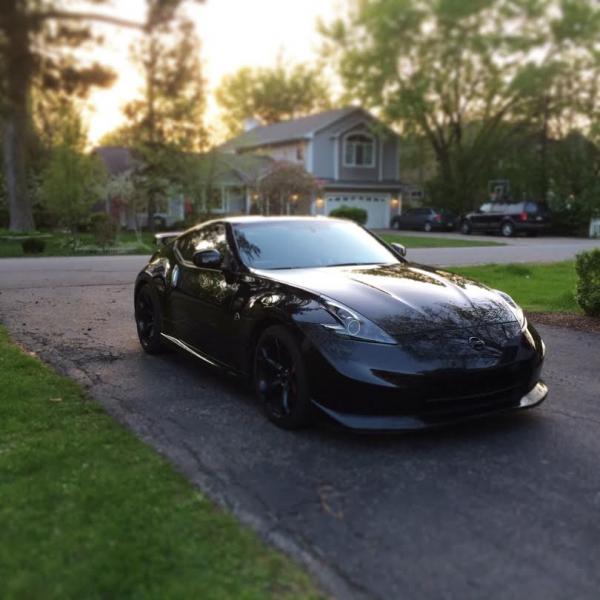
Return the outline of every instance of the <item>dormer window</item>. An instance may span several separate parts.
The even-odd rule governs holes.
[[[375,163],[374,138],[368,134],[353,134],[346,136],[344,143],[344,166],[349,167],[374,167]]]

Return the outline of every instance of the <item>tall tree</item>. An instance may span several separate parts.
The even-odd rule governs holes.
[[[185,152],[196,152],[202,150],[206,143],[206,133],[203,121],[205,104],[205,88],[200,59],[200,43],[192,22],[184,16],[180,10],[181,1],[171,1],[167,11],[163,0],[148,0],[149,19],[145,34],[133,48],[133,58],[143,71],[146,82],[138,98],[128,103],[124,110],[128,123],[119,131],[119,137],[130,140],[142,163],[138,173],[140,183],[146,192],[148,212],[148,226],[153,228],[157,202],[161,197],[165,197],[173,183],[173,174],[178,172],[177,164]]]
[[[68,227],[72,233],[77,233],[78,226],[88,215],[93,204],[101,198],[103,185],[106,180],[106,173],[98,158],[85,152],[87,135],[80,116],[77,112],[64,108],[56,121],[56,129],[48,163],[42,172],[40,194],[42,203]]]
[[[104,0],[90,0],[78,2],[75,10],[67,10],[68,0],[4,0],[0,14],[0,62],[2,66],[1,92],[3,97],[2,108],[3,167],[10,214],[10,229],[20,231],[34,229],[31,204],[26,185],[26,145],[32,122],[32,93],[35,86],[40,92],[61,90],[68,94],[82,94],[93,85],[108,85],[112,80],[112,72],[96,63],[84,66],[75,59],[72,50],[86,44],[97,42],[88,24],[97,21],[118,25],[137,26],[124,20],[90,11],[90,6],[101,4]]]
[[[280,59],[273,68],[243,68],[231,75],[225,77],[216,92],[216,98],[223,111],[223,121],[230,135],[235,135],[243,130],[244,120],[252,117],[265,124],[269,124],[308,114],[317,110],[326,109],[331,106],[330,94],[327,86],[318,71],[304,65],[294,65],[286,67]]]
[[[482,174],[489,170],[496,154],[510,142],[515,127],[539,112],[544,90],[551,90],[558,73],[564,72],[569,47],[575,46],[580,56],[582,32],[597,31],[598,10],[585,0],[404,0],[357,0],[349,16],[322,28],[330,55],[335,59],[348,96],[379,112],[384,119],[399,126],[403,132],[425,136],[435,155],[438,167],[437,191],[440,200],[460,210],[469,207],[482,185]]]

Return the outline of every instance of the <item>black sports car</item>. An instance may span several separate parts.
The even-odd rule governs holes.
[[[163,234],[161,247],[136,279],[135,291],[135,316],[141,345],[151,355],[175,345],[206,363],[251,380],[268,416],[276,425],[291,429],[305,426],[319,413],[349,428],[364,430],[404,430],[436,425],[497,412],[535,406],[546,398],[547,388],[540,378],[545,351],[542,340],[510,296],[453,274],[406,262],[402,246],[390,245],[350,221],[309,217],[235,217],[208,222],[179,234]]]

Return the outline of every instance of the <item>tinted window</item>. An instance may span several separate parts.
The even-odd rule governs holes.
[[[191,263],[194,254],[200,251],[214,249],[218,250],[224,257],[226,261],[230,261],[231,255],[226,234],[226,228],[222,223],[216,225],[212,225],[195,230],[181,237],[177,242],[177,248],[183,260]]]
[[[391,264],[399,261],[387,248],[358,226],[349,222],[316,220],[295,221],[277,220],[234,225],[234,236],[244,263],[251,267],[261,269],[273,269],[323,267],[347,264]]]

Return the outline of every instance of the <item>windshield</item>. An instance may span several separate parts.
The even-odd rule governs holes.
[[[317,220],[277,220],[246,223],[237,223],[233,225],[234,236],[242,259],[247,266],[258,269],[283,269],[325,267],[362,264],[387,264],[399,262],[394,254],[360,227],[350,222]]]

